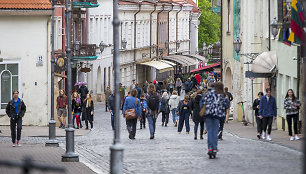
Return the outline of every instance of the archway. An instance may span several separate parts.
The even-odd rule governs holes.
[[[97,85],[96,90],[97,88],[97,93],[102,93],[102,75],[101,68],[99,65],[97,73]]]
[[[233,88],[232,83],[232,72],[230,68],[228,67],[225,72],[225,76],[224,83],[225,87],[228,87],[230,93],[231,91],[232,93]]]

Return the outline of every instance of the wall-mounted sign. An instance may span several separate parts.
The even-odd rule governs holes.
[[[84,72],[86,73],[91,71],[91,69],[86,67],[84,68],[80,68],[82,69],[79,71]]]
[[[43,66],[43,56],[38,56],[37,63],[36,61],[36,66]]]
[[[64,71],[66,71],[67,60],[64,56],[66,55],[63,53],[58,53],[60,54],[56,54],[55,57],[55,63],[54,61],[55,65],[55,72],[59,72],[60,73]]]

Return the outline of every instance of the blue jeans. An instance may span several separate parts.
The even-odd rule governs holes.
[[[156,118],[155,118],[152,116],[147,116],[148,123],[149,125],[150,135],[153,136],[154,136],[155,132],[156,124]]]
[[[184,124],[185,121],[186,132],[190,132],[189,118],[190,114],[182,114],[179,118],[178,132],[181,132],[183,128]]]
[[[218,143],[218,133],[219,129],[220,119],[219,117],[210,117],[206,118],[206,124],[208,136],[208,149],[210,149],[217,150],[218,148],[217,149]]]
[[[114,114],[115,113],[111,112],[111,122],[112,130],[115,130],[114,121]]]
[[[175,109],[172,110],[171,113],[172,111],[173,123],[175,123],[178,119],[178,117],[176,113],[177,111],[176,107]]]
[[[199,123],[200,125],[200,135],[203,135],[204,129],[204,121],[200,122],[194,122],[194,133],[196,137],[197,135],[197,134]]]

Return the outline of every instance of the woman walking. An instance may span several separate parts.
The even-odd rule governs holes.
[[[255,114],[257,126],[257,138],[260,139],[261,139],[263,128],[263,119],[261,118],[259,118],[259,106],[262,95],[263,97],[263,92],[259,92],[258,94],[258,98],[254,100],[253,105],[253,110],[255,110]]]
[[[85,109],[86,111],[85,118],[83,117],[81,118],[85,120],[86,128],[87,130],[88,128],[88,122],[89,122],[91,126],[91,130],[93,130],[93,120],[94,108],[94,104],[92,100],[91,94],[87,94],[87,98],[85,100]]]
[[[182,84],[182,82],[180,78],[177,78],[175,86],[177,90],[178,95],[180,96],[181,92]]]
[[[131,96],[126,97],[123,107],[123,115],[126,120],[127,129],[129,133],[129,138],[133,140],[135,139],[136,132],[137,118],[140,119],[141,117],[140,101],[139,100],[137,97],[137,91],[136,89],[132,89],[131,92]]]
[[[218,135],[220,120],[220,118],[224,118],[226,113],[226,109],[229,108],[229,103],[227,99],[224,91],[224,87],[223,83],[219,82],[217,82],[213,84],[214,89],[211,90],[204,95],[201,101],[201,108],[205,107],[205,115],[204,115],[207,128],[208,138],[208,155],[213,158],[214,158],[217,152],[218,148]]]
[[[187,95],[185,95],[184,100],[179,102],[178,108],[178,112],[177,113],[179,116],[179,122],[178,129],[178,133],[182,133],[181,132],[183,128],[184,124],[185,121],[186,133],[187,134],[189,134],[190,131],[189,118],[191,114],[191,106],[190,97]]]
[[[171,75],[168,81],[170,92],[171,95],[172,93],[174,88],[175,82],[172,76]]]
[[[167,126],[167,125],[169,121],[169,116],[170,110],[168,102],[169,102],[169,96],[167,92],[164,92],[162,96],[161,103],[160,112],[162,112],[162,126],[168,127]]]
[[[291,89],[290,88],[287,92],[286,97],[284,103],[284,107],[286,110],[286,117],[288,125],[289,134],[290,138],[290,141],[297,140],[299,140],[300,139],[297,134],[298,134],[297,127],[298,118],[299,110],[301,105],[299,100],[298,100],[294,94],[293,90]],[[293,118],[294,132],[295,136],[293,138],[292,131],[292,120]]]
[[[194,139],[197,140],[197,134],[199,123],[200,125],[200,139],[203,139],[204,127],[204,117],[201,117],[200,114],[200,102],[202,98],[202,90],[197,90],[196,94],[195,92],[195,96],[192,100],[192,108],[193,112],[192,117],[194,124]]]
[[[148,111],[147,118],[149,126],[150,134],[150,139],[154,139],[155,135],[156,124],[156,120],[158,116],[159,112],[159,104],[161,99],[160,98],[160,97],[156,91],[156,88],[154,84],[150,84],[148,87],[148,93],[146,96],[147,103],[148,107]]]
[[[77,127],[76,129],[79,129],[80,121],[80,115],[82,112],[82,101],[78,93],[76,92],[74,92],[73,95],[72,105],[73,113],[73,127],[75,128],[75,124],[74,122],[76,118]],[[81,127],[82,129],[82,124]]]
[[[173,91],[171,96],[170,97],[169,101],[170,111],[171,111],[174,125],[176,127],[178,123],[178,117],[176,113],[177,111],[178,106],[180,101],[180,97],[178,96],[177,91]]]

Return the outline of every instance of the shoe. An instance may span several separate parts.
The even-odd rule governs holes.
[[[186,134],[189,134],[189,132],[186,132]]]
[[[162,123],[162,126],[164,126],[164,123]]]
[[[13,142],[12,147],[16,147],[16,144],[14,143]]]
[[[197,136],[196,137],[195,135],[194,140],[197,140]]]
[[[177,121],[176,121],[174,126],[177,127]]]
[[[167,127],[167,124],[165,124],[165,127]]]
[[[269,141],[272,141],[271,136],[270,138],[270,134],[269,136],[268,134],[266,139]]]
[[[129,139],[133,139],[133,137],[130,133],[129,138]]]
[[[84,128],[87,130],[88,130],[88,127]]]
[[[80,125],[80,129],[81,128],[84,126]]]
[[[62,125],[62,129],[65,129],[67,127],[63,126]]]
[[[91,128],[90,131],[93,131],[94,129],[95,128]]]
[[[146,128],[144,124],[143,128],[145,129]]]
[[[258,132],[257,137],[259,139],[261,139],[261,136]]]
[[[200,139],[203,139],[203,135],[200,135]]]
[[[21,145],[19,141],[17,141],[17,146],[20,147],[21,147]]]
[[[61,123],[62,124],[58,127],[61,128],[62,128],[63,124]]]
[[[79,129],[79,127],[75,128],[78,129]]]
[[[154,135],[152,135],[151,134],[150,139],[154,139]]]
[[[266,139],[266,135],[263,131],[262,136],[261,138],[263,139]]]
[[[296,139],[294,140],[299,140],[300,139],[296,134],[294,138]]]
[[[219,131],[218,135],[218,139],[222,140],[222,131]]]
[[[290,141],[294,141],[295,138],[292,136],[290,137]]]
[[[207,130],[204,130],[204,134],[207,134]]]

